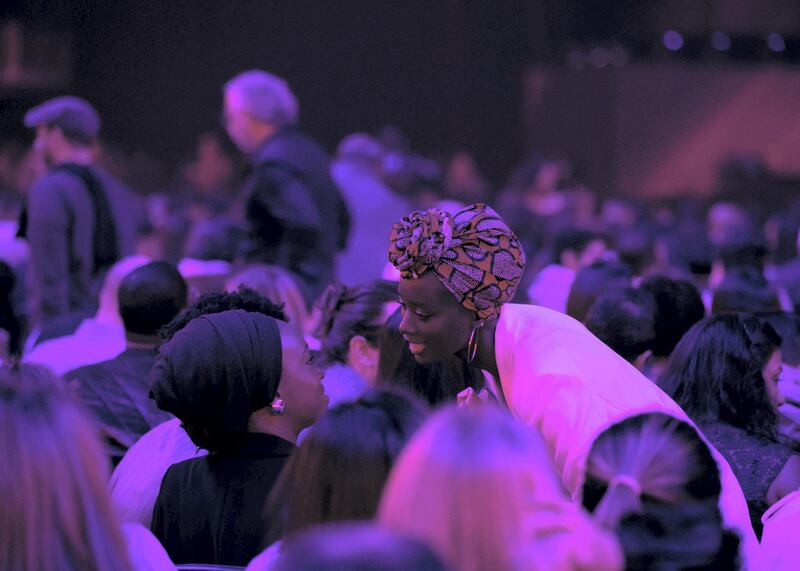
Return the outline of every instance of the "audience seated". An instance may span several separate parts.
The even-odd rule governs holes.
[[[324,385],[332,406],[346,400],[353,400],[363,393],[367,388],[376,384],[378,371],[379,345],[381,327],[388,317],[397,307],[397,285],[393,282],[382,280],[363,285],[348,287],[336,284],[328,287],[321,297],[318,304],[321,310],[321,319],[315,335],[321,342],[319,362],[325,369]]]
[[[263,518],[263,507],[267,496],[294,447],[299,432],[314,422],[328,407],[321,381],[324,372],[312,364],[307,345],[295,331],[284,323],[260,313],[233,310],[195,318],[159,348],[159,354],[151,374],[151,392],[158,406],[180,419],[187,433],[196,445],[209,451],[209,455],[180,462],[167,470],[155,505],[151,527],[175,562],[244,565],[261,550],[267,523]]]
[[[376,390],[352,402],[345,402],[334,407],[315,424],[296,453],[289,461],[270,495],[268,512],[274,528],[269,539],[289,538],[316,524],[371,519],[375,516],[383,487],[396,458],[412,435],[422,423],[426,414],[424,406],[409,395],[392,390]],[[277,542],[251,562],[247,571],[259,571],[271,568],[282,544]]]
[[[118,291],[120,283],[130,272],[150,262],[149,258],[142,256],[131,256],[116,263],[107,272],[100,295],[98,311],[93,318],[84,319],[73,334],[46,341],[42,343],[23,355],[23,362],[45,365],[59,375],[79,367],[97,363],[115,358],[126,349],[125,333],[118,307]]]
[[[598,261],[605,252],[606,245],[602,237],[597,233],[590,230],[577,228],[566,228],[559,231],[554,237],[552,249],[552,262],[540,270],[529,287],[527,293],[530,303],[543,306],[566,314],[567,299],[577,271]]]
[[[778,294],[761,273],[752,268],[738,268],[726,272],[724,277],[719,284],[713,291],[711,314],[745,312],[760,313],[777,312],[782,310]]]
[[[379,522],[386,527],[428,542],[449,568],[464,571],[501,571],[534,568],[549,569],[621,569],[622,557],[617,542],[593,524],[580,507],[570,503],[552,468],[545,443],[538,434],[491,405],[477,408],[445,408],[432,417],[411,440],[396,462],[385,488],[379,511]]]
[[[625,569],[738,569],[738,537],[724,529],[718,505],[721,488],[719,470],[706,445],[690,425],[673,417],[658,413],[634,416],[612,425],[597,437],[590,452],[583,490],[583,505],[593,513],[598,522],[616,532],[625,553]]]
[[[703,320],[694,325],[677,345],[668,367],[658,382],[699,426],[703,434],[729,462],[745,493],[754,529],[760,534],[760,519],[766,508],[800,485],[800,457],[777,439],[777,409],[784,401],[776,386],[781,369],[780,338],[772,327],[749,314],[720,314]]]
[[[115,507],[125,521],[139,522],[150,528],[153,510],[161,482],[168,468],[173,464],[207,454],[206,450],[195,445],[181,426],[181,420],[174,419],[165,422],[146,433],[130,448],[112,474],[111,483],[111,496]],[[285,321],[286,316],[280,308],[250,288],[240,287],[237,292],[213,293],[202,296],[160,331],[162,338],[168,340],[194,319],[206,315],[237,309],[258,313]]]
[[[599,261],[578,271],[570,288],[566,306],[566,313],[579,321],[583,322],[589,309],[599,296],[610,290],[626,288],[632,285],[633,272],[629,267],[618,262]]]
[[[660,377],[674,348],[689,328],[704,317],[705,310],[700,293],[693,284],[685,280],[677,280],[661,275],[654,275],[642,281],[638,286],[652,295],[656,304],[654,327],[655,335],[651,350],[651,355],[645,364],[643,372],[650,380],[655,381]]]
[[[250,288],[262,296],[282,306],[289,325],[308,338],[314,327],[313,318],[308,308],[295,278],[290,271],[279,266],[263,264],[250,264],[232,276],[228,281],[225,290],[234,293],[241,285]]]
[[[273,571],[447,571],[431,548],[422,542],[367,523],[337,523],[313,527],[287,540]]]
[[[389,318],[383,326],[380,338],[380,352],[378,366],[378,384],[384,386],[398,386],[411,391],[427,401],[432,407],[448,401],[455,401],[458,395],[468,388],[478,391],[484,388],[486,384],[481,372],[453,354],[441,361],[428,364],[417,363],[399,329],[403,313],[398,309]]]
[[[108,464],[103,455],[100,441],[88,417],[47,368],[31,365],[0,365],[0,494],[3,504],[0,514],[0,567],[5,571],[60,570],[113,571],[157,571],[175,569],[164,550],[148,530],[139,525],[119,525],[107,494]]]
[[[655,337],[655,317],[656,307],[652,295],[647,291],[630,288],[609,291],[599,297],[589,310],[584,322],[588,329],[623,358],[641,370],[652,348]]]
[[[162,340],[158,335],[160,328],[177,316],[178,312],[185,307],[187,300],[187,284],[175,268],[166,262],[155,262],[136,269],[125,277],[119,287],[118,298],[119,313],[125,329],[126,350],[113,359],[73,370],[65,375],[65,380],[72,385],[83,403],[99,423],[107,442],[112,461],[117,464],[125,452],[139,437],[172,416],[157,409],[148,396],[148,376],[156,358],[156,348]]]

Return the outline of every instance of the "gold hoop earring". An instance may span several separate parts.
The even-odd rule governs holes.
[[[270,415],[275,416],[283,414],[285,410],[285,403],[277,393],[270,405]]]
[[[468,343],[467,354],[467,363],[472,364],[475,358],[477,353],[478,343],[478,334],[479,330],[484,326],[484,322],[481,320],[475,322],[471,331]]]

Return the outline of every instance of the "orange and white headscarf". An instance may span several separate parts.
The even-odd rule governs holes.
[[[452,215],[444,210],[436,209],[414,212],[393,225],[390,237],[389,260],[400,272],[402,279],[415,279],[432,269],[442,285],[466,308],[473,312],[481,319],[496,317],[502,305],[513,298],[525,267],[525,254],[514,233],[494,210],[486,204],[479,203],[467,207]]]

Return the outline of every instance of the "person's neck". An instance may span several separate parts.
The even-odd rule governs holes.
[[[293,443],[296,443],[300,431],[286,414],[273,415],[268,411],[268,407],[264,408],[254,412],[248,420],[248,432],[274,435]]]
[[[125,332],[126,344],[126,350],[137,349],[153,349],[159,345],[163,340],[157,335],[144,335],[127,331]]]
[[[90,165],[93,161],[93,154],[91,148],[79,146],[77,147],[65,147],[55,158],[55,166],[59,166],[63,164],[71,163],[86,166]]]
[[[478,344],[475,358],[472,364],[490,373],[499,383],[499,373],[497,367],[495,348],[495,333],[497,325],[497,319],[490,319],[478,332]]]

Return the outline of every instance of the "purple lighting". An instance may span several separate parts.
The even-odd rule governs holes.
[[[682,48],[684,44],[684,40],[681,34],[676,31],[672,30],[667,30],[663,36],[663,40],[664,46],[668,49],[672,51],[677,51]]]
[[[769,34],[767,40],[767,44],[770,50],[774,52],[784,52],[786,47],[784,39],[781,34],[774,32]]]
[[[728,51],[731,47],[731,41],[728,35],[722,32],[717,31],[712,34],[710,43],[713,48],[718,51]]]

